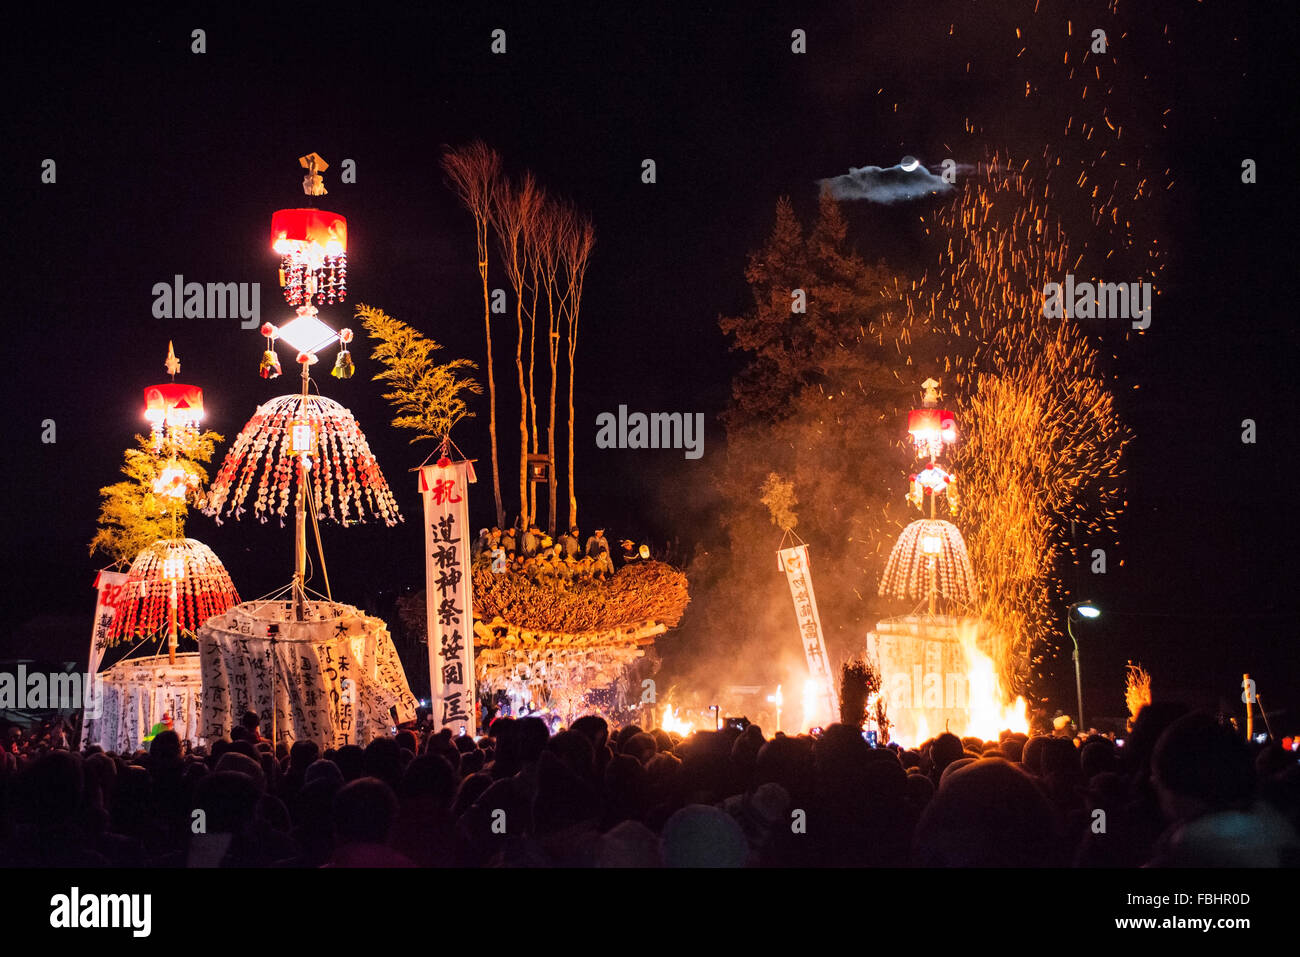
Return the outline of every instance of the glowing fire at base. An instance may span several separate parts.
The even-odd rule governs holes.
[[[809,677],[804,681],[802,693],[802,716],[799,731],[808,731],[818,720],[820,700],[820,685],[816,679]]]
[[[692,734],[695,730],[694,724],[679,718],[676,709],[670,704],[666,704],[661,722],[661,729],[670,733],[678,733],[684,737]]]
[[[1013,704],[1001,704],[1006,699],[992,659],[974,646],[972,640],[965,646],[969,664],[967,674],[970,716],[965,730],[953,732],[961,736],[975,736],[987,740],[996,740],[1002,730],[1028,734],[1029,730],[1027,707],[1023,697],[1017,696]]]
[[[909,616],[881,621],[868,636],[868,654],[880,667],[881,690],[890,723],[890,739],[906,747],[914,747],[943,732],[995,742],[1002,731],[1029,733],[1028,709],[1024,698],[1012,698],[1001,679],[1001,673],[989,651],[997,646],[998,637],[989,623],[976,619],[959,619],[948,616]]]

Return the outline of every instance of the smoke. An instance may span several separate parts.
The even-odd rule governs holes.
[[[886,168],[875,166],[851,167],[847,174],[817,181],[821,190],[829,190],[833,198],[843,201],[858,200],[889,204],[952,191],[954,186],[919,163],[906,160],[902,163]]]

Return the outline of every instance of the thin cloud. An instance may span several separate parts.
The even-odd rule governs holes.
[[[847,174],[817,181],[821,189],[829,191],[836,200],[863,200],[879,203],[893,203],[951,191],[954,187],[940,176],[930,172],[925,166],[918,164],[911,170],[904,169],[901,164],[885,168],[875,166],[851,167]]]

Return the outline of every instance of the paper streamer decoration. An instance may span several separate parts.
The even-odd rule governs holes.
[[[961,533],[953,523],[941,520],[924,519],[911,522],[900,535],[889,556],[878,593],[901,598],[921,598],[928,595],[932,586],[937,594],[947,599],[965,604],[973,603],[977,597],[978,585]]]
[[[299,472],[294,440],[295,429],[309,450],[313,498],[321,514],[344,524],[377,516],[391,527],[401,520],[396,502],[362,431],[349,410],[329,398],[293,394],[274,398],[259,407],[231,446],[210,489],[205,513],[220,521],[222,509],[238,518],[245,512],[244,502],[256,482],[253,512],[264,523],[274,513],[283,520],[297,501],[296,478]]]
[[[211,616],[221,613],[239,602],[239,597],[224,566],[210,548],[195,539],[160,540],[142,551],[133,562],[119,597],[116,612],[108,629],[107,640],[110,645],[127,640],[133,636],[147,636],[161,631],[169,626],[169,606],[175,602],[178,631],[192,632]]]

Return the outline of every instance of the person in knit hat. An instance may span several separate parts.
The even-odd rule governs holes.
[[[675,812],[665,823],[661,839],[661,851],[665,867],[738,868],[746,866],[749,860],[749,847],[741,826],[727,813],[714,807],[703,805],[688,805]]]

